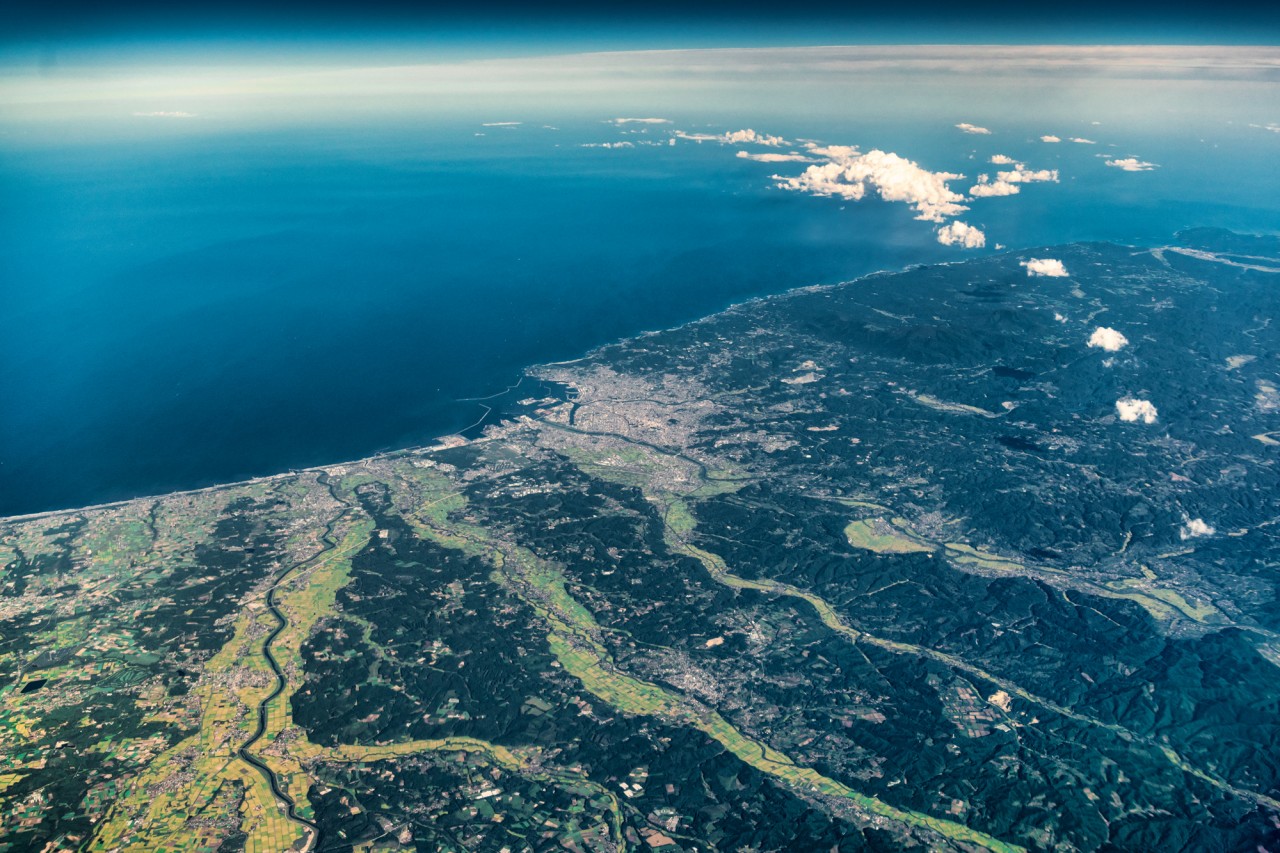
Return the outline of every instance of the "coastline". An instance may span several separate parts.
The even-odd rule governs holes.
[[[484,398],[472,398],[466,402],[496,399],[520,387],[522,381],[544,368],[570,366],[600,355],[613,348],[650,337],[702,324],[752,305],[780,302],[803,294],[821,292],[854,285],[878,277],[895,275],[923,267],[950,267],[999,258],[1058,251],[1071,247],[1099,243],[1133,249],[1147,250],[1152,247],[1123,246],[1102,241],[1086,241],[1055,246],[1005,250],[957,260],[930,264],[911,264],[895,269],[883,269],[831,283],[804,285],[776,293],[750,297],[730,304],[719,310],[675,325],[641,332],[595,346],[573,359],[527,365],[521,369],[521,380],[503,391]],[[467,438],[462,434],[483,425],[494,409],[490,409],[475,422],[460,430],[436,437],[434,444],[410,445],[377,452],[352,459],[324,463],[199,487],[151,493],[97,503],[38,511],[0,517],[0,524],[15,523],[109,509],[143,501],[153,501],[175,496],[208,494],[228,489],[282,481],[310,473],[324,473],[340,468],[411,453],[424,453],[474,443],[484,437]]]

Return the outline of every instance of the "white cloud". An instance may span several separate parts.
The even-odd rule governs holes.
[[[1040,138],[1041,141],[1047,143],[1056,143],[1061,142],[1061,138],[1055,135],[1042,135]]]
[[[1280,124],[1274,123],[1269,123],[1265,125],[1255,124],[1248,125],[1252,128],[1267,130],[1273,132],[1280,133]]]
[[[967,248],[980,248],[985,246],[985,233],[978,228],[959,221],[954,221],[946,225],[939,227],[936,232],[938,242],[944,245],[957,245]]]
[[[1150,401],[1132,398],[1123,398],[1116,401],[1115,407],[1117,414],[1122,421],[1129,422],[1136,422],[1140,420],[1146,424],[1152,424],[1156,422],[1158,415],[1157,409]]]
[[[1059,170],[1028,170],[1022,163],[1017,163],[1014,170],[1008,171],[1001,171],[997,173],[997,181],[1009,183],[1054,182],[1059,182]]]
[[[614,149],[629,148],[635,148],[634,143],[627,141],[621,141],[617,142],[591,143],[584,143],[579,147],[590,148]]]
[[[487,127],[517,127],[524,123],[520,121],[501,121],[497,122],[490,122],[482,123],[482,126]]]
[[[1010,165],[1016,162],[1014,159],[1006,155],[1000,154],[995,154],[990,159],[990,163],[998,165]]]
[[[143,112],[135,112],[131,114],[136,117],[150,117],[173,118],[189,118],[194,117],[198,114],[184,111],[147,111]]]
[[[1061,260],[1051,259],[1030,258],[1026,261],[1021,261],[1020,265],[1026,268],[1028,276],[1063,277],[1069,276]]]
[[[918,213],[917,219],[941,223],[944,218],[958,215],[969,208],[961,203],[965,198],[947,187],[948,180],[962,179],[963,175],[944,172],[931,172],[896,154],[876,149],[863,154],[854,149],[841,146],[823,149],[812,148],[813,153],[821,152],[830,158],[826,163],[809,166],[801,175],[793,177],[774,176],[778,187],[823,196],[833,196],[855,201],[864,197],[869,186],[875,189],[885,201],[909,203]]]
[[[756,153],[740,150],[736,154],[738,158],[767,163],[788,162],[795,162],[814,163],[819,161],[805,155],[796,153],[785,154],[772,152]]]
[[[1208,524],[1201,518],[1187,519],[1180,531],[1180,537],[1183,541],[1189,538],[1211,536],[1216,532],[1215,528]]]
[[[1109,159],[1104,162],[1108,166],[1118,168],[1130,172],[1147,171],[1157,168],[1157,164],[1142,161],[1132,157],[1119,159]]]
[[[1077,137],[1072,137],[1068,140],[1074,143],[1092,145],[1097,144],[1096,141],[1085,138]]]
[[[679,138],[697,142],[710,141],[719,142],[723,144],[756,144],[773,147],[788,145],[788,141],[780,136],[761,134],[750,128],[721,134],[689,133],[682,131],[677,131],[673,134]]]
[[[804,147],[816,156],[825,157],[833,160],[841,158],[848,158],[860,156],[860,150],[855,146],[833,145],[826,146],[813,143],[806,143]]]
[[[775,147],[787,144],[786,140],[780,136],[761,134],[750,128],[737,131],[733,131],[724,135],[724,140],[731,144],[741,144],[748,143]]]
[[[976,198],[1006,196],[1020,193],[1020,187],[1015,184],[1002,180],[991,182],[988,175],[983,174],[978,176],[978,182],[969,189],[969,194]]]
[[[991,131],[987,128],[971,124],[972,123],[963,122],[955,125],[955,127],[966,133],[982,135],[990,135]]]
[[[1088,341],[1088,347],[1097,347],[1109,352],[1117,352],[1129,343],[1128,339],[1117,330],[1107,327],[1097,327],[1092,334]]]
[[[627,124],[643,124],[647,125],[662,124],[671,124],[671,120],[663,118],[613,118],[608,122],[619,126]]]

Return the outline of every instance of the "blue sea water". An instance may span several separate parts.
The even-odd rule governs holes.
[[[1230,125],[1221,108],[1159,122],[1160,106],[1135,116],[1114,102],[1089,113],[1076,98],[1027,113],[983,103],[891,107],[883,91],[789,100],[779,93],[725,99],[718,89],[667,102],[653,92],[606,112],[605,97],[571,106],[491,99],[478,106],[342,121],[319,118],[227,125],[99,119],[97,124],[5,128],[0,141],[0,391],[0,515],[33,512],[197,486],[340,460],[424,442],[474,423],[485,410],[473,400],[507,389],[526,365],[572,358],[614,339],[695,319],[742,299],[919,263],[962,260],[971,254],[941,245],[905,205],[814,198],[774,189],[768,176],[804,166],[748,162],[718,143],[666,142],[670,128],[716,132],[741,128],[893,150],[926,166],[975,175],[992,153],[1007,153],[1034,168],[1060,168],[1061,183],[1027,186],[1017,198],[977,200],[963,219],[984,226],[990,242],[1019,248],[1098,238],[1152,244],[1191,224],[1266,231],[1280,230],[1275,162],[1280,135],[1248,127],[1266,111],[1242,107]],[[603,120],[633,108],[671,117],[674,123],[631,135]],[[1103,167],[1099,152],[1157,161],[1155,172],[1129,173]],[[961,120],[1000,122],[1000,135],[967,137],[951,126]],[[1041,144],[1045,131],[1097,136],[1100,146]],[[648,139],[665,144],[622,149],[583,148],[581,143]],[[513,117],[520,126],[484,126]]]

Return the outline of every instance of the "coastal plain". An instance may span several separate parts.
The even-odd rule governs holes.
[[[1079,244],[886,273],[744,303],[695,323],[610,344],[577,361],[531,368],[480,435],[242,483],[0,522],[0,851],[613,850],[1264,850],[1280,844],[1280,623],[1278,432],[1280,428],[1280,240],[1198,229],[1161,248]],[[1059,259],[1068,276],[1029,276],[1030,256]],[[1100,327],[1123,332],[1122,348],[1089,345]]]

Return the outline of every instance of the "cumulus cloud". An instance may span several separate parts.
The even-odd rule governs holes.
[[[1156,422],[1158,415],[1157,409],[1150,401],[1126,397],[1116,401],[1115,406],[1117,414],[1122,421],[1129,422],[1135,422],[1140,421],[1146,424],[1152,424]]]
[[[1085,138],[1077,137],[1072,137],[1068,140],[1074,143],[1092,145],[1097,144],[1096,141]]]
[[[757,144],[776,147],[787,144],[786,140],[780,136],[763,134],[758,133],[752,129],[744,129],[737,131],[733,131],[724,135],[724,140],[731,144]]]
[[[1040,138],[1041,141],[1047,143],[1057,143],[1061,142],[1061,138],[1055,135],[1042,135]]]
[[[810,149],[815,153],[821,152],[830,159],[827,163],[809,166],[801,175],[792,177],[774,176],[778,187],[823,196],[833,196],[853,201],[862,200],[869,187],[875,189],[883,200],[909,204],[917,210],[917,219],[941,223],[945,218],[956,216],[969,208],[961,203],[965,197],[949,189],[947,181],[964,178],[962,174],[931,172],[896,154],[875,149],[864,154],[852,148],[834,147]]]
[[[584,143],[579,147],[590,148],[614,149],[631,148],[635,148],[634,143],[627,141],[621,141],[617,142],[589,143]]]
[[[772,152],[755,153],[742,150],[737,152],[737,158],[767,163],[788,162],[795,162],[814,163],[818,161],[803,154],[795,153],[787,154]]]
[[[1117,330],[1107,327],[1097,327],[1092,334],[1088,341],[1088,346],[1092,348],[1100,348],[1109,352],[1117,352],[1129,343],[1128,339]]]
[[[621,118],[613,118],[608,122],[619,126],[629,124],[656,125],[657,124],[671,124],[671,120],[663,118],[640,118],[625,117]]]
[[[980,248],[985,246],[985,233],[978,228],[959,221],[954,221],[946,225],[942,226],[936,230],[938,242],[944,245],[957,245],[966,248]]]
[[[816,156],[823,157],[834,160],[841,158],[848,158],[860,156],[860,150],[855,146],[833,145],[821,145],[814,143],[806,143],[804,147]]]
[[[981,135],[990,135],[991,133],[990,129],[965,122],[955,124],[955,127],[966,133]]]
[[[1108,166],[1117,168],[1131,172],[1147,171],[1157,168],[1157,164],[1142,161],[1134,157],[1114,159],[1107,159],[1104,163]]]
[[[1200,518],[1190,519],[1188,518],[1180,531],[1180,538],[1183,540],[1190,538],[1210,536],[1216,532],[1215,528],[1210,525]]]
[[[1059,170],[1028,170],[1022,163],[1017,163],[1013,170],[997,172],[997,181],[1002,181],[1008,183],[1059,182]]]
[[[1055,259],[1049,259],[1031,258],[1025,261],[1020,262],[1020,266],[1026,267],[1028,276],[1063,277],[1069,276],[1061,260]]]
[[[678,130],[673,132],[673,137],[686,140],[699,142],[710,141],[724,141],[721,136],[713,134],[701,133],[691,133],[684,131]]]
[[[995,154],[990,159],[990,163],[997,165],[1010,165],[1016,162],[1014,159],[1006,155],[1000,154]]]
[[[773,147],[788,145],[788,141],[780,136],[761,134],[750,128],[719,134],[689,133],[682,131],[676,131],[674,135],[679,138],[698,142],[709,141],[719,142],[723,144],[755,144]]]
[[[1020,193],[1019,185],[1002,180],[991,182],[988,175],[982,173],[978,178],[978,182],[969,189],[969,194],[976,198],[1006,196]]]
[[[135,112],[131,114],[136,117],[182,118],[189,118],[194,117],[198,114],[184,111],[146,111],[144,112]]]

